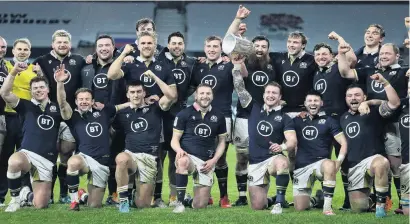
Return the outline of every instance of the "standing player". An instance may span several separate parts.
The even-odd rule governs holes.
[[[340,167],[347,153],[347,145],[346,140],[338,121],[321,110],[324,103],[320,93],[316,91],[309,91],[306,97],[305,106],[307,112],[307,116],[303,118],[298,116],[294,119],[296,132],[298,141],[295,165],[293,184],[294,205],[296,210],[303,210],[308,209],[319,202],[310,199],[311,192],[315,179],[323,181],[323,186],[322,186],[324,197],[323,214],[328,215],[334,215],[332,208],[332,201],[335,185],[336,187],[336,174]],[[338,159],[335,161],[330,160],[332,152],[332,143],[334,139],[341,145],[340,152],[338,152]]]
[[[75,97],[74,99],[75,91],[81,86],[81,70],[85,64],[83,57],[79,55],[71,53],[71,34],[64,30],[56,30],[52,37],[52,46],[53,50],[49,53],[36,59],[33,63],[39,65],[45,77],[49,82],[50,88],[50,100],[55,103],[57,99],[57,83],[55,79],[55,72],[57,67],[61,64],[65,64],[65,71],[68,75],[68,79],[64,81],[65,90],[67,94],[67,100],[71,107],[75,107]],[[53,176],[53,187],[58,173],[60,184],[60,203],[70,203],[70,200],[68,196],[68,189],[65,181],[67,169],[67,162],[72,153],[75,149],[76,146],[74,137],[71,134],[67,125],[63,122],[60,126],[59,136],[60,144],[59,142],[60,162],[58,170],[55,168]]]
[[[408,79],[405,75],[409,68],[405,67],[401,67],[398,63],[399,55],[399,49],[394,44],[386,43],[380,48],[379,59],[379,63],[380,69],[372,67],[359,69],[349,69],[345,59],[345,51],[349,50],[350,46],[345,46],[339,50],[339,62],[338,64],[340,73],[342,77],[355,80],[362,84],[366,85],[367,94],[368,99],[376,99],[387,100],[387,95],[382,85],[371,78],[372,74],[380,73],[391,85],[396,91],[400,98],[405,98],[407,95],[407,85]],[[400,186],[399,168],[401,161],[399,128],[398,119],[390,119],[385,121],[385,125],[384,129],[385,135],[385,153],[390,162],[391,170],[393,174],[394,182],[398,195],[400,195]],[[389,187],[389,198],[391,198],[390,189]]]
[[[385,36],[385,32],[382,26],[378,24],[371,24],[366,30],[364,36],[364,40],[365,46],[362,47],[358,49],[355,53],[357,57],[358,61],[357,62],[356,68],[369,67],[374,68],[379,62],[378,58],[380,49]]]
[[[177,88],[178,98],[177,102],[173,104],[169,111],[163,113],[163,120],[164,142],[161,147],[163,151],[162,154],[161,163],[163,163],[167,151],[169,160],[168,175],[170,183],[170,193],[169,206],[175,206],[177,202],[177,198],[175,174],[176,170],[175,163],[175,152],[171,147],[172,132],[174,119],[177,114],[186,107],[187,99],[192,93],[190,86],[192,75],[192,71],[196,61],[194,58],[188,57],[185,53],[185,40],[183,35],[179,32],[173,32],[168,37],[168,47],[163,50],[164,56],[161,58],[166,58],[164,61],[172,70]],[[160,197],[162,188],[157,181],[153,199],[158,200]]]
[[[152,104],[145,104],[146,91],[143,83],[137,80],[127,82],[127,98],[129,98],[130,106],[117,114],[114,122],[117,129],[122,129],[126,135],[125,150],[116,157],[116,169],[117,191],[120,197],[119,212],[129,212],[128,186],[129,176],[137,172],[137,179],[138,186],[136,190],[135,203],[138,208],[150,207],[157,171],[157,160],[160,141],[160,136],[162,128],[161,111],[168,110],[172,102],[166,95],[162,96],[159,101]],[[149,70],[143,74],[155,81],[163,92],[171,91],[169,86]]]
[[[14,151],[6,152],[3,150],[3,146],[6,134],[6,125],[4,113],[4,109],[6,104],[2,98],[0,100],[0,207],[5,207],[5,198],[7,194],[8,190],[7,179],[7,162],[9,158]],[[0,36],[0,86],[2,86],[4,81],[8,74],[8,69],[6,65],[6,61],[3,59],[6,54],[7,50],[7,44],[4,38]]]
[[[212,107],[217,108],[224,114],[226,121],[226,127],[228,135],[226,139],[227,143],[229,143],[231,138],[232,114],[231,106],[232,104],[233,82],[231,73],[233,66],[231,62],[223,62],[221,55],[222,51],[222,39],[217,36],[210,36],[205,39],[204,49],[207,60],[203,63],[198,63],[193,70],[193,85],[196,86],[200,84],[206,84],[212,87],[215,98],[212,102]],[[230,144],[225,144],[225,152],[216,165],[215,172],[218,179],[218,183],[220,192],[220,206],[223,208],[227,208],[231,207],[228,197],[227,187],[228,169],[228,165],[226,161],[226,152]]]
[[[24,192],[30,191],[28,187],[21,188],[21,175],[30,172],[33,183],[34,197],[30,200],[36,208],[47,208],[50,199],[52,188],[52,171],[57,159],[57,152],[56,145],[61,117],[58,105],[50,101],[48,97],[49,89],[46,79],[42,77],[33,78],[30,82],[30,86],[32,98],[31,101],[19,98],[11,92],[15,76],[19,73],[27,69],[27,64],[23,62],[17,62],[13,69],[7,77],[0,91],[2,98],[18,113],[24,118],[23,129],[23,139],[20,151],[14,153],[9,159],[7,175],[10,192],[12,198],[5,212],[14,212],[20,208],[20,202],[28,199],[20,197],[24,195],[28,195]]]
[[[358,112],[359,105],[367,98],[360,86],[353,84],[347,89],[346,96],[346,100],[349,110],[342,115],[341,120],[341,125],[347,138],[348,148],[348,153],[347,157],[349,169],[348,178],[349,184],[348,188],[350,201],[352,210],[357,211],[367,211],[369,208],[369,189],[372,185],[372,179],[375,178],[375,184],[377,200],[376,211],[376,217],[386,217],[385,209],[386,199],[388,192],[388,178],[389,164],[388,160],[378,153],[383,151],[383,117],[391,116],[393,112],[400,104],[400,100],[396,92],[392,86],[381,74],[377,73],[369,77],[373,80],[383,86],[388,101],[377,107],[370,107],[370,114],[360,115]]]
[[[89,207],[101,207],[107,181],[109,174],[109,169],[108,167],[110,160],[109,136],[110,124],[117,111],[129,106],[129,104],[125,104],[114,107],[110,105],[105,105],[101,111],[97,110],[93,111],[92,107],[94,103],[93,95],[91,90],[82,87],[75,92],[77,108],[73,111],[71,107],[66,100],[66,95],[63,82],[68,78],[64,71],[66,66],[62,65],[56,72],[57,90],[57,98],[61,111],[62,117],[73,132],[78,141],[78,148],[79,154],[71,156],[68,161],[67,178],[67,182],[70,194],[71,200],[70,210],[79,210],[79,200],[78,195],[79,179],[79,175],[88,174],[89,183],[88,188],[89,194],[88,201]]]
[[[248,176],[249,184],[249,191],[252,209],[259,210],[269,207],[274,203],[271,214],[281,214],[285,201],[286,190],[289,182],[289,160],[283,155],[283,151],[288,151],[288,154],[294,157],[294,152],[297,142],[294,124],[291,118],[281,110],[282,106],[280,105],[281,95],[281,86],[275,82],[270,82],[265,86],[265,90],[263,96],[263,104],[253,101],[251,114],[250,114],[248,126],[249,140],[249,172]],[[241,59],[233,57],[232,62],[236,64],[232,72],[234,81],[235,89],[237,92],[242,106],[245,107],[250,104],[253,98],[245,88],[240,69],[241,65]],[[277,193],[275,203],[271,198],[267,198],[269,186],[269,176],[276,176],[276,181]]]
[[[211,106],[214,97],[212,87],[207,84],[199,84],[195,92],[195,103],[191,106],[179,112],[175,119],[173,135],[171,145],[176,154],[176,175],[178,202],[173,212],[178,213],[184,212],[185,208],[183,204],[188,180],[188,175],[194,175],[194,197],[192,201],[188,203],[194,208],[205,208],[208,204],[210,192],[213,182],[213,173],[217,162],[224,152],[226,141],[226,130],[225,117],[218,109]],[[218,137],[218,145],[215,144]]]
[[[109,80],[107,76],[108,70],[113,62],[115,57],[119,55],[119,52],[115,50],[115,44],[113,38],[108,35],[100,35],[96,40],[96,58],[92,59],[92,63],[84,67],[81,74],[82,82],[81,86],[92,90],[95,102],[101,103],[105,105],[109,104],[114,105],[126,102],[125,83],[124,79],[114,80]],[[113,136],[111,146],[111,155],[110,174],[108,182],[108,187],[109,195],[106,201],[106,205],[117,204],[116,184],[115,175],[115,157],[124,149],[125,137],[123,133],[117,132],[115,136]]]

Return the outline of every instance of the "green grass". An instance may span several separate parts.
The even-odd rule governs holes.
[[[43,210],[36,210],[32,208],[24,208],[14,213],[5,213],[3,208],[0,211],[0,224],[27,223],[27,224],[40,223],[85,223],[89,224],[94,223],[245,223],[249,224],[270,223],[338,223],[354,223],[358,224],[369,223],[395,223],[393,224],[409,223],[409,217],[394,215],[392,210],[385,219],[376,219],[373,213],[360,214],[356,214],[349,212],[341,212],[337,210],[343,203],[343,189],[340,174],[337,175],[337,185],[333,202],[333,206],[337,215],[330,217],[326,217],[321,214],[321,210],[317,209],[303,212],[296,212],[292,207],[288,209],[284,209],[284,214],[276,216],[270,214],[270,210],[258,211],[254,211],[247,207],[222,209],[217,206],[219,197],[219,190],[216,182],[212,190],[215,205],[206,209],[198,210],[186,209],[186,212],[182,214],[172,214],[172,208],[158,209],[144,209],[142,210],[132,209],[129,214],[120,214],[116,207],[105,207],[101,209],[93,209],[81,206],[81,212],[73,212],[67,211],[68,205],[53,204],[50,208]],[[237,200],[238,195],[236,188],[235,173],[235,152],[233,147],[231,146],[228,152],[229,176],[228,191],[231,201]],[[163,198],[168,203],[169,188],[168,187],[167,170],[164,171]],[[272,196],[275,194],[275,181],[272,177],[269,195]],[[288,188],[287,200],[292,201],[292,185],[290,184]],[[394,202],[393,209],[397,208],[398,203],[395,191],[393,195]],[[56,201],[58,200],[59,188],[57,185],[55,188]],[[85,176],[81,180],[81,186],[86,187]],[[192,186],[190,183],[189,189],[192,193]],[[316,183],[316,188],[320,185]],[[165,161],[167,167],[168,161]]]

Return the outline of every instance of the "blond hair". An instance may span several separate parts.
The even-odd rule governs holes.
[[[52,36],[52,41],[54,42],[57,36],[58,37],[68,37],[68,38],[71,43],[71,34],[65,30],[57,30],[57,32],[56,30]]]
[[[31,43],[28,38],[20,38],[16,40],[15,40],[13,44],[13,49],[18,43],[22,43],[28,45],[28,46],[31,50]]]
[[[155,46],[156,44],[157,46],[157,37],[156,33],[154,33],[143,31],[145,32],[141,32],[138,36],[138,40],[139,39],[144,36],[149,36],[153,38]]]

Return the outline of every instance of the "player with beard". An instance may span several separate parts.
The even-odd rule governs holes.
[[[44,77],[35,77],[30,82],[30,86],[32,98],[31,101],[19,98],[11,92],[15,76],[27,69],[27,64],[23,62],[17,62],[12,70],[7,77],[0,91],[2,98],[24,119],[23,128],[23,137],[21,149],[13,154],[8,161],[8,166],[7,175],[10,192],[12,198],[5,212],[16,212],[20,207],[20,203],[28,198],[21,198],[31,190],[27,187],[21,188],[21,175],[29,172],[33,181],[34,196],[31,200],[35,208],[47,208],[50,198],[52,190],[52,172],[57,160],[57,152],[56,145],[61,117],[59,109],[57,104],[50,101],[48,96],[49,90],[47,82]]]
[[[388,100],[379,106],[372,106],[368,114],[360,114],[358,110],[360,104],[366,100],[366,96],[360,86],[356,84],[349,86],[346,93],[346,102],[350,110],[346,112],[341,116],[341,125],[347,138],[348,148],[348,153],[347,157],[349,170],[348,177],[349,184],[348,188],[350,201],[352,210],[358,212],[368,211],[369,207],[369,187],[371,187],[373,178],[375,179],[375,184],[377,200],[376,209],[376,217],[386,217],[386,198],[388,194],[388,178],[389,164],[388,160],[378,153],[383,152],[383,119],[391,116],[394,111],[400,104],[400,100],[395,90],[389,82],[379,72],[369,77],[375,81],[382,85]]]
[[[4,109],[6,104],[2,98],[0,100],[0,207],[5,207],[5,197],[8,191],[7,178],[7,162],[13,151],[7,152],[3,151],[3,146],[6,134],[6,125],[4,113]],[[6,54],[7,50],[7,43],[4,38],[0,36],[0,72],[1,80],[0,85],[2,86],[4,81],[8,74],[8,69],[6,65],[6,61],[3,59]]]
[[[126,102],[125,83],[124,79],[114,80],[108,80],[107,73],[109,68],[113,62],[115,57],[119,56],[119,52],[115,49],[115,44],[113,38],[108,35],[101,35],[95,40],[96,50],[96,57],[92,59],[92,63],[85,66],[82,70],[81,77],[82,87],[92,90],[95,102],[98,102],[104,104],[117,105]],[[117,132],[115,136],[113,136],[110,151],[111,149],[111,155],[110,174],[108,182],[108,187],[109,195],[106,201],[107,205],[118,204],[118,199],[116,191],[115,168],[115,157],[124,149],[125,137],[123,133]]]
[[[68,79],[64,81],[65,89],[67,96],[67,100],[71,107],[75,107],[75,99],[74,95],[76,90],[81,86],[81,70],[85,65],[85,61],[81,55],[71,53],[71,34],[64,30],[56,30],[52,37],[52,51],[48,54],[42,56],[36,59],[33,63],[39,65],[45,78],[49,81],[50,89],[50,100],[55,103],[57,99],[57,83],[55,80],[55,72],[57,67],[61,64],[65,64],[65,70],[68,75]],[[58,150],[59,148],[60,155],[60,163],[57,171],[57,165],[54,169],[53,187],[58,174],[60,185],[60,203],[70,203],[70,199],[68,195],[68,189],[65,181],[67,169],[67,161],[74,151],[76,146],[75,140],[66,124],[63,121],[60,125]]]
[[[171,107],[169,111],[163,113],[163,118],[164,142],[161,147],[162,153],[161,163],[163,163],[167,152],[169,160],[168,175],[170,183],[170,189],[169,206],[175,206],[177,203],[177,198],[175,174],[176,170],[175,163],[175,152],[171,147],[172,132],[174,119],[177,114],[186,107],[187,100],[193,91],[189,88],[190,86],[193,68],[196,62],[195,58],[189,57],[185,54],[185,37],[179,32],[173,32],[168,37],[168,45],[163,52],[164,55],[159,58],[166,58],[162,61],[166,63],[172,70],[175,81],[177,87],[178,99]],[[154,196],[154,200],[158,200],[161,196],[162,182],[162,178],[157,180]]]
[[[334,215],[332,208],[332,200],[334,191],[336,184],[336,174],[346,156],[347,150],[347,146],[346,139],[339,124],[339,121],[328,115],[321,109],[324,104],[320,92],[313,90],[306,95],[305,106],[308,114],[303,118],[299,116],[294,119],[296,132],[298,141],[294,174],[293,185],[294,204],[297,211],[306,210],[315,206],[319,207],[323,206],[323,215]],[[310,199],[311,192],[314,185],[315,179],[324,182],[322,186],[324,198],[314,198]],[[333,140],[338,142],[341,145],[340,152],[336,152],[339,158],[335,161],[330,160],[332,152],[332,144]],[[324,205],[322,201],[317,201],[324,200]]]
[[[360,83],[366,85],[367,95],[370,100],[373,99],[387,100],[387,96],[382,85],[370,78],[372,74],[379,73],[388,81],[398,94],[400,98],[405,98],[407,95],[407,86],[408,78],[406,77],[407,67],[402,67],[398,64],[399,54],[399,49],[394,44],[386,43],[380,48],[379,57],[379,69],[372,67],[357,69],[349,69],[345,57],[345,52],[351,49],[349,45],[345,46],[339,50],[338,64],[340,73],[342,77],[358,81]],[[385,139],[384,146],[385,144],[385,150],[383,150],[382,154],[386,155],[389,160],[393,177],[394,184],[396,187],[397,192],[400,198],[400,183],[399,168],[401,161],[401,156],[400,149],[401,147],[399,131],[399,124],[397,118],[392,118],[385,121],[384,129]],[[390,187],[388,197],[391,199]]]
[[[226,127],[224,114],[217,109],[211,106],[214,97],[212,87],[206,84],[199,84],[195,92],[195,103],[191,106],[179,112],[175,119],[174,124],[173,136],[171,141],[171,145],[176,154],[176,177],[178,201],[173,213],[181,213],[185,211],[185,205],[190,205],[195,209],[204,208],[208,205],[210,192],[213,182],[213,173],[217,162],[224,152],[225,149]],[[184,202],[185,195],[188,179],[188,175],[194,175],[194,199]]]
[[[288,151],[288,154],[294,156],[294,152],[297,142],[293,121],[285,112],[281,111],[281,86],[275,82],[270,82],[265,86],[265,90],[263,94],[263,104],[259,104],[256,100],[253,103],[248,125],[249,141],[249,172],[248,176],[249,182],[249,191],[252,209],[258,210],[265,209],[274,204],[270,214],[281,214],[285,203],[285,197],[286,191],[289,181],[289,160],[283,155],[283,151]],[[253,99],[250,93],[245,89],[245,85],[241,73],[241,63],[244,59],[232,57],[232,62],[236,65],[232,71],[235,89],[237,93],[242,106],[249,105]],[[276,176],[276,182],[277,193],[275,201],[267,196],[269,188],[269,176]]]

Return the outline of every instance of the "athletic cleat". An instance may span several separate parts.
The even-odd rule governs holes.
[[[88,198],[88,194],[85,189],[79,189],[78,194],[79,203],[82,204],[87,204]]]
[[[230,208],[232,207],[228,198],[228,196],[223,196],[225,197],[221,198],[219,204],[221,208]]]
[[[386,199],[385,207],[385,211],[388,212],[392,209],[393,202],[390,198],[390,197],[387,196]]]
[[[334,210],[326,210],[328,211],[323,211],[323,214],[326,216],[330,216],[337,215],[332,211]]]
[[[20,204],[19,198],[12,198],[8,206],[5,210],[5,212],[16,212],[21,207]]]
[[[6,206],[5,201],[4,199],[0,199],[0,207],[5,207]]]
[[[271,211],[271,214],[282,214],[282,207],[280,203],[278,203],[274,205]]]
[[[71,203],[71,199],[69,195],[60,195],[59,202],[61,204],[69,204]]]
[[[387,216],[385,209],[386,208],[379,206],[381,207],[377,206],[376,207],[376,212],[375,214],[376,218],[382,218]]]
[[[247,206],[248,204],[247,198],[246,197],[244,198],[238,198],[238,200],[233,203],[232,206],[237,206],[235,207],[240,206]]]
[[[173,213],[183,213],[185,211],[185,207],[182,203],[182,202],[177,201],[176,205],[173,211]]]
[[[171,196],[169,200],[169,202],[168,206],[171,207],[176,207],[176,206],[178,202],[177,198],[175,197],[177,196]]]
[[[115,191],[113,194],[107,197],[106,201],[106,205],[110,206],[111,205],[117,205],[119,204],[118,197],[117,193]]]
[[[80,209],[79,202],[71,202],[69,209],[71,211],[79,211]]]
[[[183,200],[182,204],[187,207],[191,207],[192,205],[192,203],[189,203],[193,200],[190,194],[188,193],[187,192],[184,198],[184,202]]]
[[[317,202],[315,207],[318,208],[323,208],[324,202],[324,196],[323,191],[319,189],[319,190],[316,191],[316,193],[315,197],[317,198]]]
[[[119,204],[119,212],[122,213],[129,213],[130,209],[130,204],[128,200],[124,200],[126,201],[121,201]]]
[[[153,208],[165,208],[167,207],[165,203],[161,198],[157,198],[152,205]]]
[[[210,196],[208,201],[208,205],[213,205],[213,200],[212,196]]]
[[[20,206],[23,207],[28,204],[28,194],[31,192],[29,187],[27,186],[23,186],[25,187],[22,187],[19,195],[20,201]]]
[[[402,209],[401,208],[397,208],[394,212],[395,214],[399,214],[403,215],[404,214]]]

